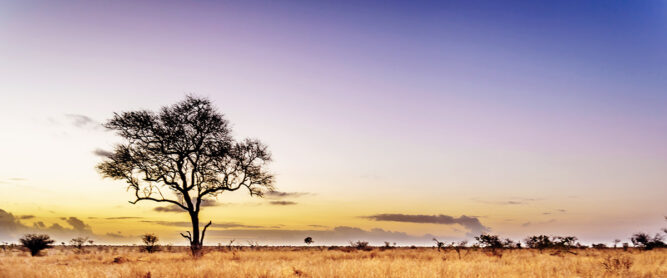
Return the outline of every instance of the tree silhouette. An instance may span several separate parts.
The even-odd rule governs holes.
[[[231,136],[231,130],[227,120],[212,105],[208,99],[187,96],[185,100],[163,108],[157,113],[145,110],[115,113],[112,119],[105,123],[106,128],[117,131],[118,135],[125,139],[125,143],[117,145],[114,150],[96,167],[104,177],[126,181],[129,190],[133,191],[136,199],[129,202],[133,204],[144,200],[170,204],[187,212],[191,218],[192,230],[181,236],[189,240],[192,254],[198,257],[202,248],[206,229],[213,223],[209,221],[200,232],[199,215],[202,203],[207,198],[213,198],[225,191],[234,191],[246,187],[251,195],[262,196],[263,190],[273,190],[273,176],[264,168],[271,158],[266,146],[257,140],[247,139],[237,142]]]
[[[656,248],[662,248],[667,247],[667,243],[663,242],[663,237],[659,234],[657,234],[653,237],[645,233],[635,233],[631,238],[631,242],[637,247],[641,248],[645,250],[650,250]]]
[[[142,250],[147,252],[149,253],[153,253],[160,250],[160,246],[156,243],[160,240],[159,239],[155,234],[146,233],[148,234],[143,234],[141,238],[144,244],[142,248]]]
[[[312,244],[314,242],[312,238],[313,237],[308,236],[310,237],[306,237],[304,240],[304,244],[305,243],[308,245]]]
[[[49,248],[53,248],[53,244],[55,241],[51,239],[48,235],[43,234],[39,235],[35,234],[27,234],[20,238],[19,240],[22,245],[30,251],[31,256],[35,256],[39,254],[41,250]]]
[[[70,244],[76,248],[79,252],[82,252],[85,244],[88,240],[88,238],[86,237],[77,237],[70,240]]]

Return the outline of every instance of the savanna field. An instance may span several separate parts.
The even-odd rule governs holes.
[[[664,248],[647,251],[635,249],[577,249],[571,253],[548,250],[518,249],[493,252],[477,249],[461,250],[460,257],[454,249],[439,251],[434,248],[403,248],[359,250],[350,248],[290,247],[273,247],[239,248],[232,250],[225,248],[211,248],[201,257],[195,260],[185,249],[175,248],[151,254],[139,251],[137,247],[108,247],[87,247],[83,252],[70,248],[58,247],[44,251],[42,256],[32,257],[27,253],[17,249],[3,251],[0,255],[0,277],[149,277],[667,277],[667,252]]]

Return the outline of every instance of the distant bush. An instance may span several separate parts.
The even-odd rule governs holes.
[[[591,247],[595,249],[606,249],[607,247],[604,243],[601,243],[597,244],[592,244],[592,246]]]
[[[482,234],[479,236],[475,237],[480,247],[492,249],[503,248],[504,246],[503,244],[497,235]]]
[[[552,241],[551,241],[549,236],[543,235],[540,235],[536,236],[530,236],[528,237],[524,240],[528,248],[532,248],[542,250],[547,248],[551,248],[553,245]]]
[[[396,247],[396,242],[393,242],[393,246],[392,243],[388,241],[384,241],[384,246],[380,248],[382,249],[380,250],[383,250],[392,249]]]
[[[26,234],[19,240],[23,247],[27,248],[30,252],[31,256],[35,256],[39,254],[41,250],[49,248],[53,248],[53,244],[55,241],[51,239],[48,235],[44,234]]]
[[[355,242],[350,242],[350,246],[358,250],[370,251],[372,249],[369,245],[369,242],[363,241],[357,241]]]
[[[437,242],[436,243],[437,250],[440,251],[445,247],[445,243],[440,241],[435,238],[433,238],[433,241]]]
[[[578,247],[579,245],[577,242],[577,237],[571,236],[564,236],[566,237],[558,236],[554,236],[553,238],[552,236],[552,241],[555,248],[567,249],[572,248]]]
[[[663,241],[663,237],[659,234],[657,234],[653,237],[645,233],[635,233],[631,238],[632,243],[637,247],[641,248],[645,250],[650,250],[656,248],[663,248],[667,246]]]
[[[144,246],[142,246],[142,251],[144,251],[150,253],[156,252],[160,250],[160,246],[158,244],[159,239],[156,235],[148,233],[144,234],[141,238],[144,244]]]
[[[304,244],[305,243],[308,245],[312,244],[314,242],[312,238],[313,237],[308,236],[310,237],[306,237],[304,240]]]
[[[74,247],[80,252],[82,252],[86,242],[88,241],[88,238],[86,237],[77,237],[70,240],[70,244]]]
[[[544,235],[539,235],[537,236],[529,236],[524,240],[528,248],[532,248],[540,250],[551,248],[559,249],[563,249],[567,250],[571,248],[575,248],[581,246],[577,241],[577,237],[571,236],[555,236],[551,237]]]

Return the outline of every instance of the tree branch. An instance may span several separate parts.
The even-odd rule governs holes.
[[[200,245],[204,246],[203,245],[204,237],[207,229],[212,223],[212,221],[208,221],[210,222],[206,225],[205,226],[202,232],[202,234],[200,240]]]
[[[182,233],[180,233],[181,236],[189,240],[190,243],[192,243],[192,239],[191,232],[189,231],[185,231],[189,234],[187,235],[186,235]]]

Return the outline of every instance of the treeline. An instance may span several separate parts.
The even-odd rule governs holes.
[[[600,243],[589,246],[581,244],[575,236],[556,236],[538,235],[526,237],[522,242],[512,240],[508,238],[502,239],[498,235],[482,234],[473,238],[477,241],[469,245],[467,241],[452,242],[448,244],[433,238],[436,243],[435,247],[439,250],[453,249],[460,255],[461,250],[480,249],[490,250],[495,254],[497,250],[506,249],[520,249],[524,248],[541,250],[550,249],[567,252],[571,249],[580,249],[592,247],[598,249],[609,248],[604,244]],[[45,234],[28,234],[19,239],[20,246],[34,256],[39,255],[42,250],[52,248],[55,241]],[[662,234],[651,235],[644,233],[636,233],[630,239],[634,248],[649,250],[667,247]],[[159,238],[153,234],[145,234],[140,237],[144,244],[140,251],[151,253],[160,251],[162,247],[158,244]],[[82,237],[70,240],[70,246],[78,252],[82,252],[86,244],[93,245],[93,241]],[[350,242],[350,248],[358,250],[370,251],[374,248],[366,241]],[[383,250],[396,248],[396,243],[385,242],[384,246],[378,247]],[[4,251],[8,249],[13,249],[16,245],[4,242],[0,247]],[[308,245],[314,243],[313,237],[306,237],[304,242]],[[259,246],[256,242],[249,242],[249,246],[254,249]],[[622,246],[625,251],[631,246],[626,242]],[[332,246],[328,250],[338,250],[337,246]],[[621,241],[617,239],[614,243],[613,248]],[[234,241],[232,239],[229,246],[230,251]],[[417,249],[416,245],[409,248]],[[62,241],[62,247],[67,245]],[[219,250],[221,245],[217,244]],[[667,234],[667,230],[662,231]]]

